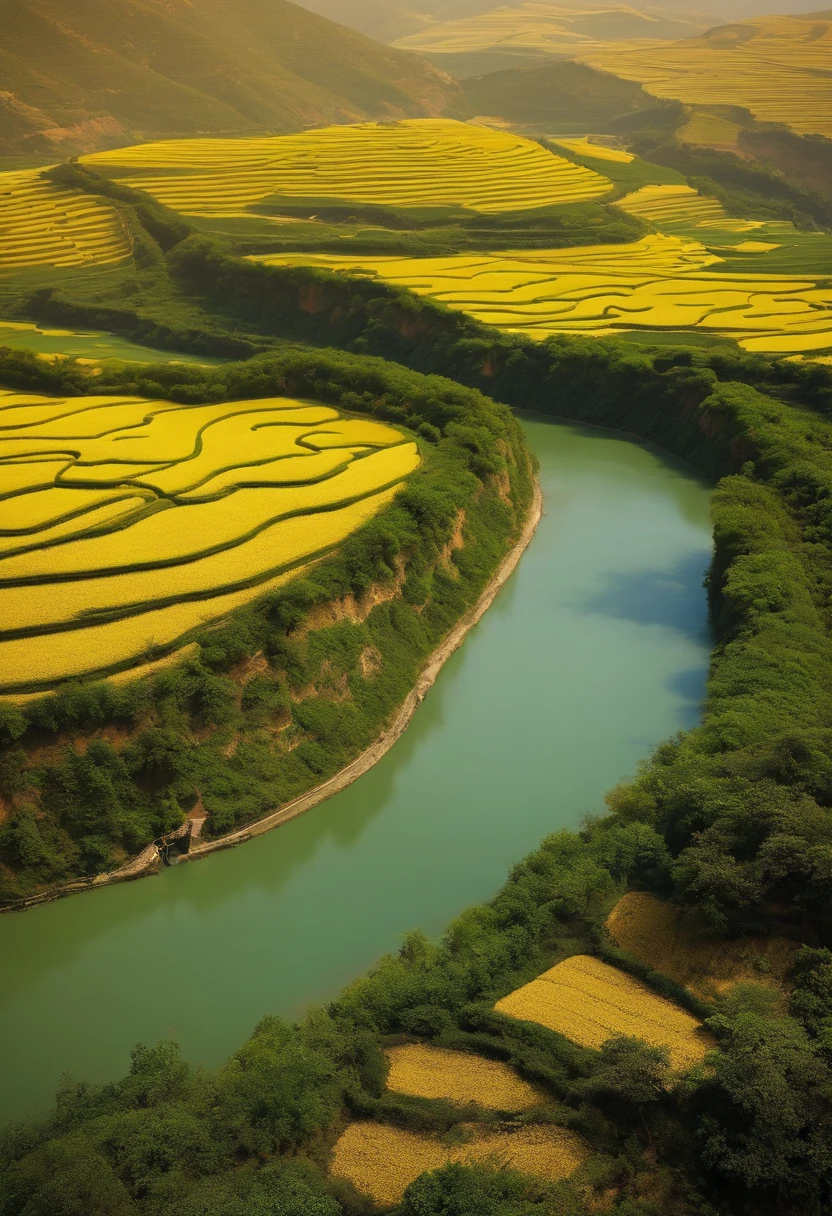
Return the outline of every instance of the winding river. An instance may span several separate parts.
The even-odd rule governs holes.
[[[603,809],[603,794],[666,736],[697,721],[709,652],[702,576],[709,560],[708,489],[687,470],[655,451],[607,433],[528,419],[528,437],[539,458],[547,513],[515,576],[442,673],[408,731],[374,770],[326,804],[258,841],[142,881],[68,899],[22,914],[0,916],[0,1119],[45,1106],[63,1069],[93,1081],[122,1074],[132,1044],[174,1035],[190,1059],[214,1066],[240,1043],[266,1011],[291,1016],[333,995],[416,925],[435,935],[466,905],[490,897],[513,864],[549,833]]]

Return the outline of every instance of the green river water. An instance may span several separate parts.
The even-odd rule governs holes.
[[[174,1035],[190,1059],[214,1066],[244,1039],[262,1015],[273,1010],[289,1017],[332,996],[417,925],[435,936],[465,905],[490,897],[515,863],[545,835],[603,809],[603,795],[661,740],[696,721],[706,673],[708,642],[702,576],[709,560],[708,489],[687,470],[655,452],[611,434],[540,421],[526,421],[528,437],[540,460],[547,513],[516,574],[443,672],[403,738],[371,772],[335,798],[267,837],[151,878],[0,918],[0,1118],[39,1108],[49,1101],[61,1071],[95,1081],[123,1073],[132,1044]]]

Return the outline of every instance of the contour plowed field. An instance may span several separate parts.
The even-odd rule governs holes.
[[[275,255],[259,259],[272,264],[304,264],[379,276],[506,330],[543,338],[561,332],[604,334],[630,330],[696,330],[733,337],[747,350],[795,353],[832,348],[832,285],[822,279],[806,275],[734,273],[697,240],[661,234],[627,245],[495,254],[463,254],[445,258],[343,257],[336,255]],[[741,242],[736,248],[763,259],[768,245],[762,242],[762,253]]]
[[[692,105],[734,105],[746,108],[759,119],[787,124],[799,132],[832,135],[832,22],[828,11],[802,16],[765,16],[714,28],[703,36],[630,48],[609,41],[602,49],[579,55],[590,65],[642,84],[646,90],[660,97],[675,98]]]
[[[496,1003],[495,1009],[511,1017],[540,1024],[586,1047],[598,1048],[611,1038],[620,1035],[639,1038],[652,1045],[667,1048],[673,1068],[686,1069],[700,1061],[712,1044],[695,1017],[671,1002],[658,996],[638,980],[590,956],[579,955],[566,960]]]
[[[255,597],[299,565],[334,546],[386,503],[419,461],[417,446],[391,427],[368,420],[343,418],[331,407],[281,397],[197,406],[115,397],[60,399],[0,392],[0,692],[45,688],[60,679],[152,659],[203,623]]]
[[[513,5],[502,5],[468,17],[429,24],[423,31],[401,38],[392,45],[421,54],[457,54],[488,50],[517,55],[571,57],[598,48],[606,49],[607,39],[650,40],[684,37],[707,28],[712,22],[701,12],[654,7],[642,10],[632,6],[598,3],[563,3],[527,0]]]
[[[121,167],[132,171],[124,183],[147,191],[163,203],[187,215],[233,215],[274,195],[291,200],[342,200],[397,207],[463,206],[481,212],[500,212],[588,200],[607,193],[612,185],[606,177],[549,153],[534,141],[475,125],[444,119],[429,119],[324,128],[293,135],[253,139],[169,140],[91,155],[84,160],[115,175]]]
[[[38,266],[74,267],[115,263],[130,255],[130,246],[125,227],[115,207],[85,194],[61,189],[42,179],[38,170],[0,173],[0,272]]]

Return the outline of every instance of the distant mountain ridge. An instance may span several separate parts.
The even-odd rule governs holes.
[[[149,138],[266,130],[291,131],[315,124],[376,118],[432,115],[441,112],[457,91],[449,77],[414,54],[386,47],[284,0],[183,0],[3,0],[0,46],[0,154],[92,151]]]

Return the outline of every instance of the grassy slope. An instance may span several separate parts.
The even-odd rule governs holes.
[[[260,129],[295,130],[306,125],[365,117],[437,113],[456,88],[418,57],[381,46],[283,0],[206,0],[197,9],[183,0],[129,0],[116,6],[93,0],[76,4],[70,17],[56,1],[11,0],[4,7],[0,68],[4,93],[0,105],[0,152],[44,151],[57,146],[70,151],[112,146],[158,135],[212,133]]]

